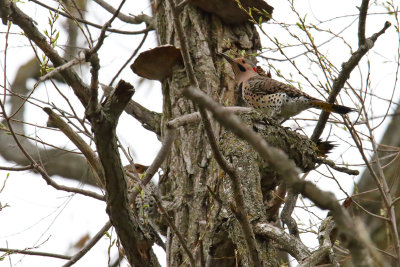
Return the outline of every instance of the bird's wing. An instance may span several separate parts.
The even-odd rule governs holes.
[[[249,86],[254,94],[261,95],[275,94],[276,93],[285,92],[289,96],[294,97],[298,97],[302,96],[313,99],[312,97],[293,86],[288,84],[283,83],[268,77],[260,76],[256,76],[251,78],[247,81],[247,86]]]

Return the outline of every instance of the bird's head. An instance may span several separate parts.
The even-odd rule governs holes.
[[[238,83],[239,84],[244,81],[254,76],[258,75],[256,67],[246,59],[242,57],[233,59],[230,57],[222,53],[219,54],[224,57],[230,64],[235,74],[236,79]]]

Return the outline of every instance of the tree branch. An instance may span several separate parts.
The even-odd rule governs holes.
[[[359,16],[358,35],[359,47],[360,47],[366,43],[366,35],[365,37],[366,23],[367,13],[369,4],[369,0],[362,0],[362,3],[360,8],[359,9]]]
[[[125,112],[133,117],[139,121],[145,129],[154,132],[157,136],[161,136],[161,120],[162,114],[149,110],[133,100],[130,100],[125,108]],[[105,96],[110,96],[114,89],[113,87],[105,85],[101,85]]]
[[[267,223],[258,223],[254,225],[254,232],[258,235],[273,240],[278,244],[279,248],[287,252],[299,262],[303,261],[305,259],[311,255],[309,249],[301,242],[299,238],[296,238],[291,235],[287,233],[282,229]]]
[[[96,154],[91,148],[74,130],[55,113],[51,109],[46,107],[42,109],[49,115],[49,120],[68,137],[83,154],[90,165],[94,171],[99,182],[104,188],[104,173],[103,168]]]
[[[115,11],[109,21],[108,21],[102,26],[100,35],[99,36],[98,40],[95,46],[88,51],[87,50],[86,57],[88,58],[93,54],[98,52],[98,51],[101,47],[103,44],[104,40],[106,36],[106,31],[111,25],[114,20],[118,15],[122,7],[126,1],[127,0],[122,0],[117,10],[115,10]]]
[[[89,242],[90,243],[86,244],[84,248],[83,248],[71,258],[70,259],[67,263],[66,263],[61,267],[67,267],[71,266],[77,262],[79,260],[95,245],[96,245],[99,240],[104,236],[105,232],[107,232],[112,225],[110,221],[108,221],[100,230]]]
[[[119,12],[117,16],[120,20],[127,23],[136,24],[140,24],[144,22],[145,22],[147,26],[150,26],[149,30],[150,29],[154,29],[154,21],[153,17],[143,14],[135,16],[129,16]],[[94,0],[95,2],[109,12],[113,14],[115,13],[116,9],[103,0]]]
[[[63,65],[68,62],[59,55],[55,49],[48,43],[45,36],[39,32],[32,19],[24,13],[18,8],[14,2],[7,0],[0,0],[0,14],[4,22],[8,20],[19,26],[23,31],[27,38],[34,42],[45,54],[52,62],[56,68]],[[73,71],[69,69],[59,71],[67,83],[67,84],[71,86],[75,94],[84,106],[86,106],[88,102],[89,92],[88,86],[84,84],[77,74]]]
[[[391,25],[391,23],[387,21],[382,29],[378,32],[374,34],[369,38],[365,42],[363,45],[359,46],[358,50],[352,54],[348,61],[342,64],[342,68],[337,77],[333,82],[332,89],[327,100],[330,103],[334,103],[337,96],[350,76],[350,74],[355,67],[359,62],[364,55],[373,47],[375,42],[379,36],[383,34]],[[319,139],[324,129],[330,113],[323,111],[320,116],[316,126],[311,137],[311,140],[315,141]]]
[[[106,212],[109,214],[110,220],[114,226],[124,248],[128,259],[131,265],[138,266],[159,266],[158,261],[152,250],[152,241],[146,238],[140,225],[133,213],[129,204],[126,180],[119,153],[117,143],[116,128],[119,117],[132,96],[134,92],[133,86],[121,80],[113,93],[102,106],[97,109],[89,109],[94,112],[87,115],[92,124],[92,129],[94,133],[94,139],[100,160],[103,166],[105,175],[107,195],[106,194],[107,206]]]
[[[27,165],[29,166],[12,167],[10,167],[0,166],[0,170],[13,171],[22,171],[34,169],[34,166],[32,165]]]
[[[199,112],[194,112],[196,113],[187,114],[169,121],[166,125],[166,129],[164,133],[164,138],[160,149],[152,163],[147,169],[143,179],[141,181],[141,185],[144,186],[148,184],[165,159],[168,155],[170,151],[172,145],[175,140],[176,136],[176,130],[177,128],[185,125],[199,122],[201,120],[201,116]],[[235,113],[243,113],[252,112],[251,108],[237,107],[226,107],[225,109]],[[135,190],[129,197],[130,201],[134,201],[139,192]],[[133,102],[137,103],[131,100],[129,103]]]
[[[358,175],[359,173],[359,171],[357,170],[353,170],[346,167],[340,167],[336,165],[334,161],[324,158],[318,158],[316,162],[317,163],[322,163],[327,165],[333,169],[337,171],[345,173],[351,175]]]
[[[288,186],[293,188],[294,193],[301,193],[315,203],[319,207],[323,209],[329,209],[332,213],[335,220],[339,228],[347,238],[346,245],[352,253],[353,259],[353,263],[358,266],[374,266],[369,252],[363,240],[360,239],[358,234],[355,230],[354,222],[347,211],[342,208],[332,193],[323,191],[319,189],[313,184],[309,182],[299,180],[298,175],[299,171],[292,160],[290,160],[284,152],[267,144],[265,140],[260,136],[247,127],[245,127],[237,116],[231,113],[226,112],[220,105],[216,103],[207,95],[191,86],[184,89],[183,94],[194,101],[199,105],[211,111],[214,117],[224,126],[240,138],[246,140],[261,156],[285,181]]]
[[[281,219],[284,224],[288,227],[289,231],[289,233],[298,239],[300,239],[298,228],[296,221],[292,218],[292,214],[296,204],[298,196],[298,194],[294,193],[293,190],[289,189],[286,197],[284,206],[283,206],[281,214]]]
[[[39,1],[35,0],[29,0],[47,9],[52,11],[57,12],[61,15],[69,19],[71,19],[77,22],[80,22],[86,25],[91,26],[95,28],[101,29],[103,27],[102,26],[80,18],[74,17],[64,12],[51,7]],[[125,31],[116,29],[108,28],[107,31],[110,32],[121,34],[133,35],[146,33],[154,29],[150,26],[145,29],[137,31]]]
[[[4,248],[0,248],[0,252],[4,252],[9,255],[14,253],[27,255],[40,256],[56,258],[60,259],[69,260],[71,259],[71,256],[69,256],[58,254],[51,253],[45,252],[34,251],[26,250],[14,249]]]

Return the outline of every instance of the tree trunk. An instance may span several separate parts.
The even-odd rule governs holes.
[[[213,158],[202,124],[180,128],[170,156],[164,164],[164,175],[161,179],[159,186],[164,199],[175,203],[172,211],[174,222],[185,239],[197,261],[206,261],[204,254],[219,260],[217,266],[233,266],[235,261],[235,252],[236,246],[231,242],[232,238],[239,239],[238,237],[228,237],[227,228],[216,214],[218,210],[211,208],[216,205],[206,186],[214,189],[216,182],[221,178],[219,168]],[[214,99],[221,103],[235,103],[233,76],[223,75],[229,72],[229,66],[223,62],[223,58],[218,58],[215,53],[233,48],[253,52],[260,48],[259,37],[254,27],[247,23],[243,25],[231,27],[223,24],[220,19],[211,14],[203,12],[189,4],[180,15],[185,32],[191,32],[191,36],[198,36],[186,40],[191,50],[191,56],[194,63],[194,69],[201,89],[208,92]],[[164,102],[163,108],[164,118],[164,123],[174,118],[197,110],[193,103],[180,95],[184,87],[189,85],[185,70],[177,68],[173,73],[171,80],[165,81],[162,86]],[[157,31],[160,44],[171,44],[180,47],[173,25],[172,13],[167,1],[162,1],[156,10],[157,20]],[[169,231],[167,248],[168,262],[169,266],[177,266],[188,265],[187,257],[175,235]],[[221,133],[214,127],[217,140]],[[239,251],[239,258],[247,253]],[[208,263],[214,261],[207,259]],[[225,224],[233,223],[225,221]]]
[[[249,266],[249,257],[241,228],[230,209],[235,208],[230,181],[222,171],[214,159],[202,123],[179,128],[177,137],[169,157],[164,163],[162,176],[159,183],[159,187],[163,200],[173,203],[169,210],[177,227],[186,240],[188,246],[200,266]],[[187,4],[180,16],[184,31],[192,33],[187,40],[196,75],[200,88],[218,102],[227,105],[234,105],[239,101],[231,68],[216,52],[223,52],[230,49],[252,53],[260,49],[259,36],[254,26],[248,22],[238,25],[226,25],[217,17]],[[220,128],[218,124],[213,123],[214,132],[222,152],[239,172],[246,207],[250,221],[274,221],[279,207],[268,213],[266,207],[272,199],[272,191],[279,183],[279,179],[263,163],[256,152],[245,142],[237,139],[235,135]],[[273,144],[280,141],[279,147],[287,145],[285,150],[292,153],[292,157],[305,169],[312,168],[315,155],[310,141],[277,125],[272,122],[267,131],[262,124],[258,129],[252,122],[262,120],[259,115],[241,115],[242,119],[255,129],[269,137],[268,141]],[[183,97],[181,93],[184,87],[189,85],[185,70],[181,66],[174,69],[172,78],[164,81],[162,86],[164,102],[163,109],[163,124],[172,119],[198,110],[192,102]],[[180,47],[172,22],[171,8],[167,1],[161,1],[155,11],[157,18],[157,32],[160,44],[170,44]],[[175,234],[168,227],[167,242],[168,266],[189,266],[188,258]],[[276,248],[269,240],[256,238],[258,252],[263,266],[278,266]],[[294,144],[293,137],[302,150],[294,150],[289,144]]]

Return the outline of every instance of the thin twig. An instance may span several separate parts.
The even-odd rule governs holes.
[[[65,17],[85,24],[99,29],[102,29],[103,26],[91,22],[83,19],[73,17],[66,13],[51,7],[39,1],[35,0],[29,0],[47,9],[57,12],[61,15]],[[110,32],[121,34],[133,35],[138,34],[142,34],[150,31],[155,29],[151,26],[142,30],[136,31],[124,31],[116,29],[108,28],[107,31]]]
[[[75,145],[82,153],[85,157],[90,165],[93,169],[100,184],[104,189],[104,181],[105,181],[103,168],[96,154],[86,142],[65,122],[55,113],[49,108],[42,108],[49,116],[49,120],[56,125],[58,129],[66,135],[70,141],[72,141]]]
[[[360,171],[356,170],[349,169],[345,167],[340,167],[336,165],[334,161],[324,158],[318,158],[316,162],[317,163],[322,163],[327,165],[333,169],[337,171],[345,173],[351,175],[357,175],[360,173],[358,172]]]
[[[29,166],[14,167],[10,167],[0,166],[0,170],[13,171],[21,171],[30,170],[34,168],[34,166],[32,165],[27,165]]]
[[[112,225],[110,221],[108,221],[92,239],[77,253],[72,257],[70,257],[70,260],[61,267],[68,267],[73,265],[74,264],[84,256],[93,246],[97,244],[97,243],[109,229]]]
[[[365,44],[359,47],[357,51],[352,54],[348,61],[342,64],[342,68],[336,79],[334,80],[331,91],[327,100],[330,103],[334,103],[335,100],[340,91],[343,87],[345,83],[348,79],[352,71],[357,65],[361,59],[373,46],[378,37],[381,35],[391,26],[390,22],[386,21],[384,27],[378,32],[374,34],[366,40]],[[323,111],[320,116],[316,126],[311,137],[311,140],[315,141],[319,139],[324,129],[330,113]]]
[[[175,29],[179,38],[181,48],[181,52],[183,60],[185,67],[186,73],[189,79],[190,83],[198,88],[198,83],[194,72],[193,65],[191,61],[189,50],[186,40],[185,34],[182,25],[179,20],[179,15],[176,9],[175,5],[174,0],[168,0],[169,3],[171,7]]]
[[[84,61],[85,59],[84,55],[82,53],[82,55],[80,54],[79,58],[75,58],[64,64],[52,70],[45,75],[40,77],[38,80],[38,83],[42,82],[52,77],[57,74],[58,74],[62,71],[72,67]]]
[[[143,14],[136,16],[129,16],[119,12],[117,16],[120,20],[127,23],[136,24],[140,24],[144,22],[149,26],[151,26],[153,30],[154,28],[154,21],[153,17]],[[116,14],[116,9],[103,0],[94,0],[96,3],[112,14]]]
[[[69,260],[71,259],[71,256],[68,256],[59,254],[44,252],[35,251],[25,250],[16,249],[4,248],[0,248],[1,253],[2,252],[5,252],[7,255],[14,254],[14,253],[27,255],[40,256],[56,258],[60,259]]]
[[[88,51],[86,56],[88,57],[88,53],[90,55],[96,53],[98,53],[97,52],[103,44],[104,40],[106,36],[106,32],[109,27],[111,27],[111,25],[114,20],[118,15],[120,11],[126,0],[122,0],[118,8],[114,13],[110,20],[105,23],[101,29],[101,33],[100,34],[97,42],[95,46]]]
[[[132,54],[121,67],[115,75],[111,80],[109,84],[109,86],[113,86],[112,85],[117,78],[124,69],[129,63],[136,55],[139,51],[143,45],[148,35],[148,32],[146,32],[143,37],[141,41]]]

